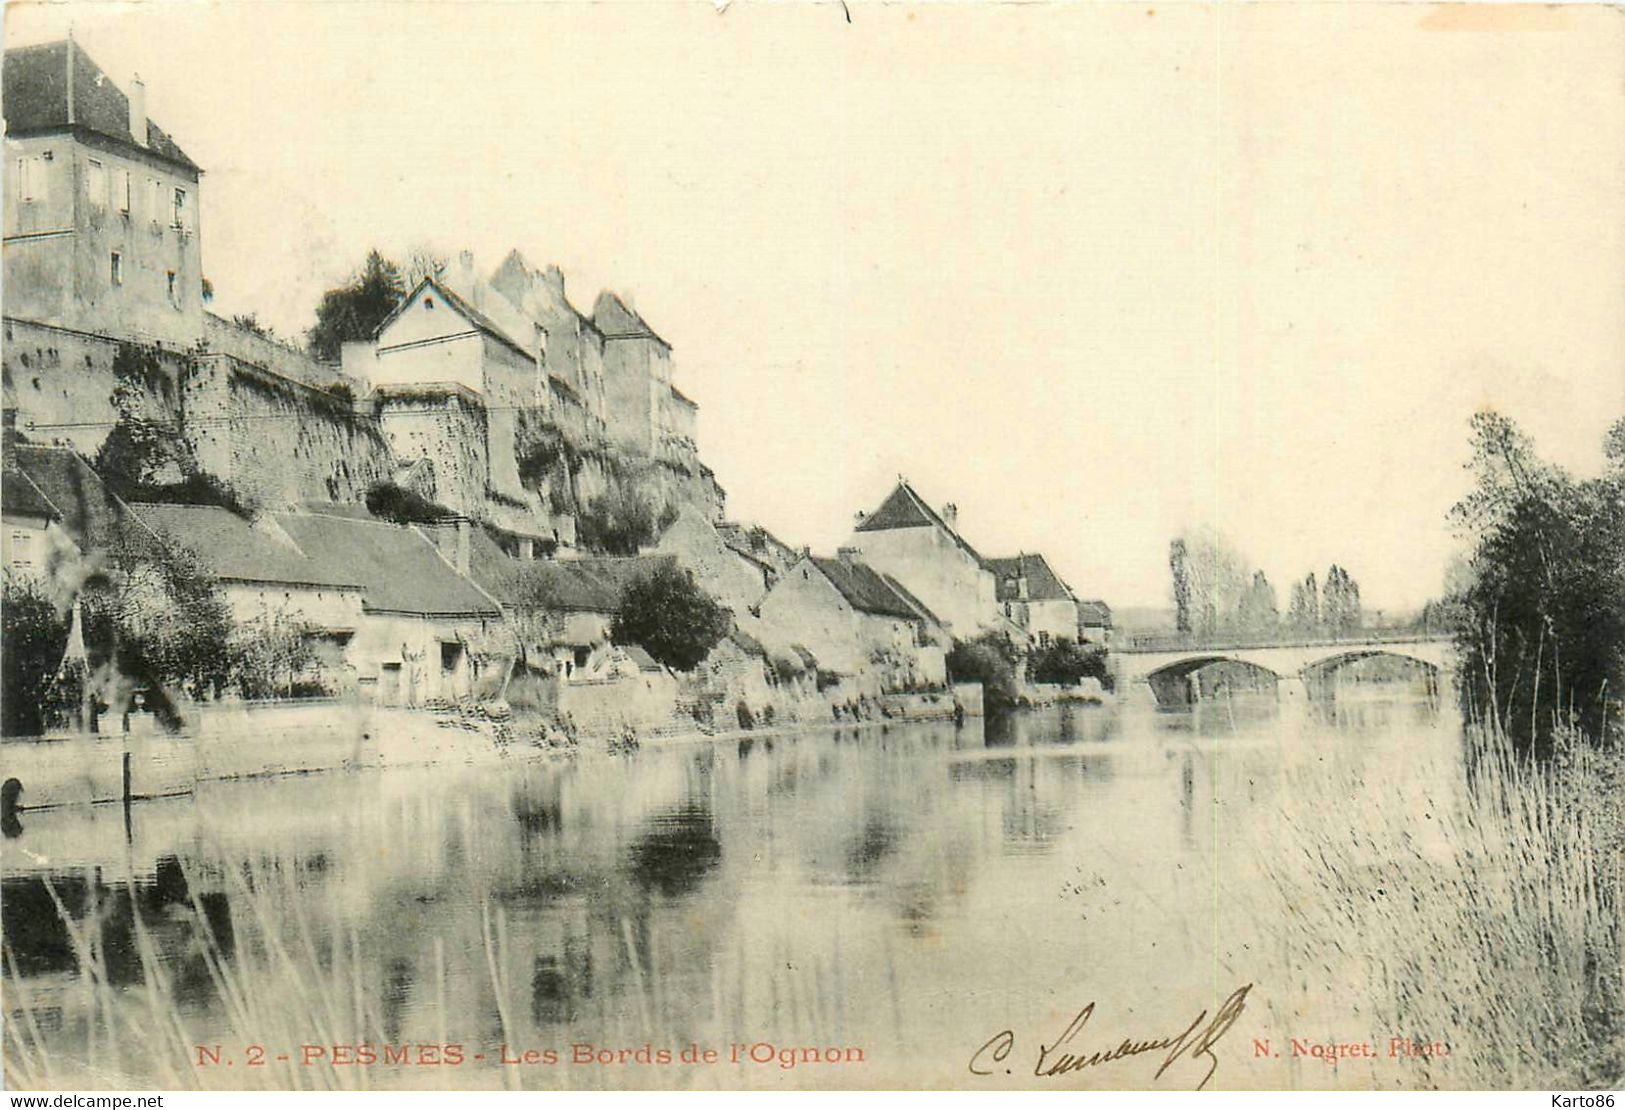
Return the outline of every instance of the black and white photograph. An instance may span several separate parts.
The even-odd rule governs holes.
[[[1607,1107],[1625,1072],[1625,23],[1604,4],[965,2],[70,1],[4,8],[3,466],[0,470],[0,1058],[7,1092],[935,1091],[1531,1091]]]

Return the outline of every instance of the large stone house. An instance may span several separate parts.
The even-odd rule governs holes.
[[[945,682],[945,649],[948,637],[930,609],[894,578],[861,561],[854,550],[844,548],[836,559],[806,555],[782,575],[760,604],[760,627],[773,643],[801,645],[813,654],[820,670],[867,693],[937,686]]]
[[[989,559],[988,564],[996,579],[998,600],[1005,616],[1026,633],[1030,641],[1045,646],[1060,640],[1075,640],[1079,638],[1079,604],[1072,590],[1059,578],[1042,554],[1023,554],[1014,557]]]
[[[113,333],[183,346],[193,343],[203,330],[203,296],[199,231],[199,167],[146,113],[144,85],[137,78],[122,89],[71,39],[6,51],[3,88],[7,184],[4,211],[5,315],[83,331]]]
[[[859,551],[864,562],[896,580],[921,600],[956,639],[971,639],[984,629],[1004,626],[997,600],[995,577],[986,560],[956,531],[957,509],[949,504],[939,514],[903,479],[874,512],[859,514],[849,545]]]

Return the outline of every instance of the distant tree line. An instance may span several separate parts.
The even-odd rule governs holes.
[[[1312,572],[1291,584],[1287,613],[1280,613],[1275,588],[1263,570],[1250,568],[1247,562],[1222,535],[1208,528],[1185,533],[1170,542],[1169,559],[1176,626],[1178,632],[1203,638],[1220,636],[1265,637],[1281,634],[1309,636],[1342,636],[1354,633],[1364,625],[1359,585],[1346,569],[1335,563],[1327,570],[1323,586]]]

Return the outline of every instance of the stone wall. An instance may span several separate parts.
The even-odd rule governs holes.
[[[0,353],[6,406],[16,408],[18,430],[30,443],[70,447],[93,458],[119,415],[113,403],[114,390],[120,383],[115,364],[121,343],[109,337],[7,317],[4,322],[4,344]],[[192,363],[187,352],[148,348],[153,357],[130,396],[136,407],[135,414],[159,424],[179,427],[182,410],[182,383]]]
[[[251,501],[267,508],[289,507],[305,500],[363,501],[368,486],[391,475],[395,461],[377,419],[356,412],[347,397],[319,390],[221,352],[199,355],[184,390],[184,432],[202,468],[225,481]]]

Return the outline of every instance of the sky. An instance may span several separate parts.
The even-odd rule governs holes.
[[[1187,527],[1214,526],[1278,586],[1339,562],[1360,582],[1367,610],[1407,610],[1437,593],[1457,540],[1445,514],[1467,487],[1467,419],[1482,406],[1510,415],[1551,458],[1583,474],[1599,470],[1601,434],[1625,407],[1625,22],[1607,8],[1434,8],[1417,5],[829,4],[345,2],[8,4],[4,32],[12,45],[74,35],[117,83],[143,76],[150,114],[202,167],[201,246],[218,313],[251,313],[290,337],[310,325],[321,291],[342,281],[368,251],[469,250],[489,269],[515,246],[535,265],[557,263],[584,311],[603,287],[619,290],[674,347],[677,385],[700,404],[700,451],[728,492],[728,516],[761,523],[788,541],[831,552],[903,474],[933,503],[956,502],[962,533],[987,556],[1041,550],[1080,594],[1124,606],[1168,605],[1167,542]]]

